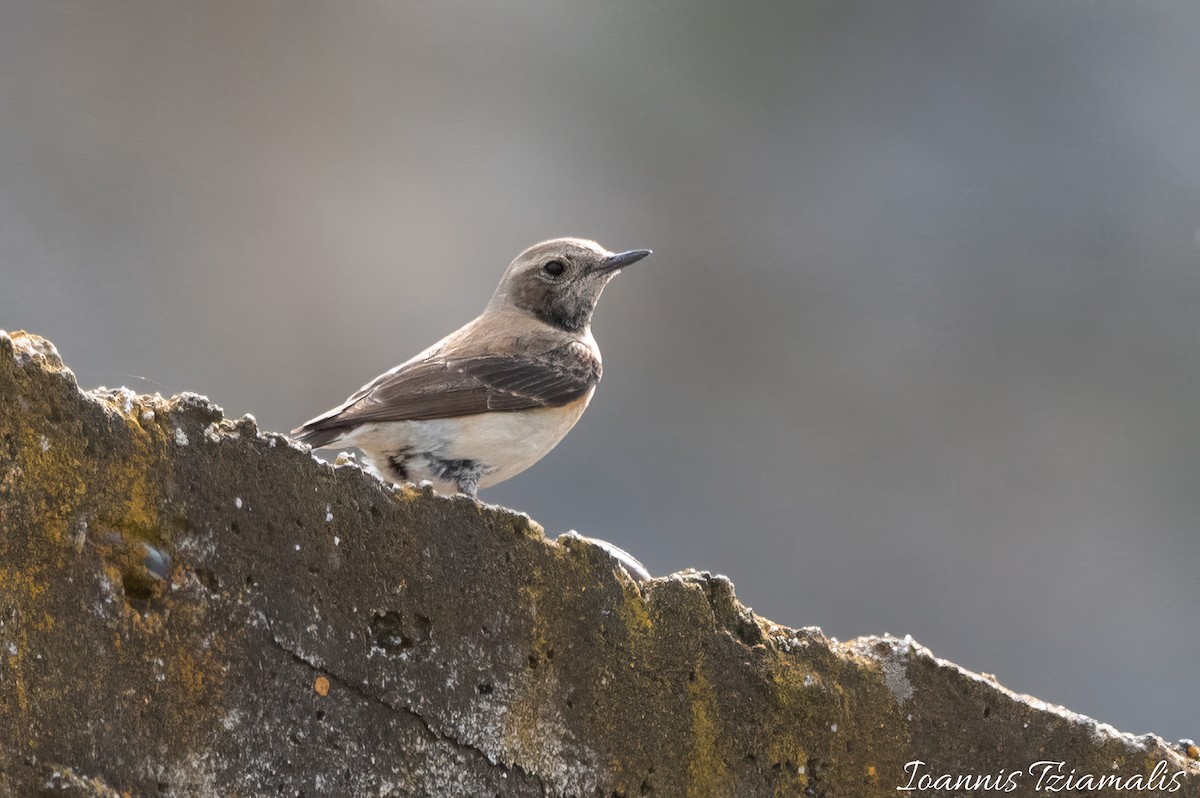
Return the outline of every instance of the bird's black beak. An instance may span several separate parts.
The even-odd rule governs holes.
[[[644,249],[638,249],[612,255],[602,261],[599,265],[595,267],[594,271],[608,272],[615,271],[638,261],[652,254],[652,250]]]

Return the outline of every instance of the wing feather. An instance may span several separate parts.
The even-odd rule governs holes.
[[[348,429],[365,423],[422,420],[464,416],[487,412],[508,412],[565,405],[582,397],[599,381],[603,369],[589,348],[578,342],[535,356],[485,355],[452,359],[437,357],[411,363],[379,377],[354,396],[339,412],[316,418],[295,431],[301,439],[319,446],[335,440]]]

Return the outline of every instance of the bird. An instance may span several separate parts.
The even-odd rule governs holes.
[[[339,405],[291,431],[311,448],[358,447],[369,470],[391,483],[429,481],[437,493],[460,493],[476,499],[479,489],[493,486],[526,470],[554,448],[573,427],[587,407],[602,376],[602,356],[590,329],[593,313],[604,287],[624,268],[652,254],[647,248],[614,253],[585,238],[558,238],[537,243],[520,253],[510,264],[481,315],[418,354],[372,380]]]

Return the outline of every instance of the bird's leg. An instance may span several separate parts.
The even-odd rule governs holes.
[[[480,482],[484,473],[484,467],[480,462],[472,460],[444,460],[430,457],[429,461],[438,477],[445,481],[454,483],[457,487],[459,492],[472,498],[476,498]]]
[[[473,499],[477,499],[478,486],[479,482],[479,475],[475,474],[470,476],[457,479],[457,487],[459,492],[468,496]]]
[[[453,478],[460,492],[476,500],[480,481],[485,470],[479,463],[472,461],[463,461],[462,465]]]

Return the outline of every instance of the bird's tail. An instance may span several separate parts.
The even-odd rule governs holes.
[[[292,436],[298,440],[308,444],[315,449],[338,445],[345,436],[349,430],[345,425],[337,423],[336,415],[332,411],[311,420],[291,431]]]

